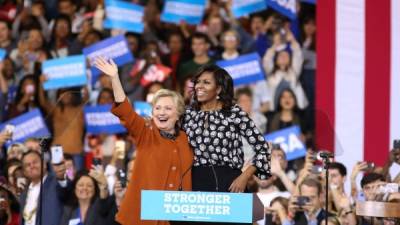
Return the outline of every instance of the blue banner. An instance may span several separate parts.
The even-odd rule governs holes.
[[[137,114],[138,113],[140,116],[145,117],[151,117],[152,115],[152,106],[148,102],[140,101],[135,101],[134,104],[134,108]]]
[[[306,149],[304,145],[300,139],[299,138],[300,133],[301,135],[300,127],[298,126],[293,126],[288,128],[287,128],[265,135],[266,140],[276,144],[280,144],[280,147],[284,150],[286,154],[287,160],[291,160],[306,156]]]
[[[98,106],[86,106],[84,109],[85,121],[86,131],[91,134],[112,134],[125,133],[126,131],[125,127],[122,126],[118,117],[114,116],[110,111],[112,106],[110,105],[102,105]]]
[[[106,17],[103,23],[103,27],[111,29],[121,29],[138,33],[142,33],[144,26],[143,19],[144,9],[142,6],[132,3],[114,0],[106,0],[105,5]]]
[[[141,199],[141,220],[156,220],[179,221],[193,221],[216,222],[252,223],[253,199],[252,194],[244,193],[205,192],[162,191],[158,191],[142,190]]]
[[[296,0],[266,0],[268,6],[279,12],[281,14],[291,19],[295,19],[297,17],[296,8]]]
[[[233,0],[232,12],[235,17],[236,18],[237,18],[248,15],[252,13],[253,13],[264,10],[267,8],[267,4],[266,4],[265,0]]]
[[[7,53],[5,49],[0,48],[0,61],[3,61]]]
[[[121,66],[127,63],[133,62],[134,60],[133,56],[129,48],[126,39],[122,34],[118,36],[112,37],[96,43],[90,46],[83,49],[83,53],[89,60],[91,67],[92,76],[95,77],[102,73],[98,69],[93,66],[94,61],[96,58],[101,56],[107,59],[113,59],[115,63],[119,66]],[[92,78],[92,83],[95,83],[96,79]]]
[[[200,23],[202,19],[204,13],[206,2],[205,0],[166,0],[163,11],[161,15],[161,20],[164,22],[174,23],[179,24],[181,20],[189,24],[196,25]]]
[[[47,60],[42,63],[42,73],[47,76],[47,80],[44,84],[44,88],[45,90],[61,88],[77,86],[82,86],[87,84],[86,67],[85,57],[82,55],[78,55],[76,56],[72,56],[56,59]]]
[[[15,142],[23,142],[27,139],[32,137],[37,138],[46,137],[50,135],[49,131],[45,123],[41,113],[38,109],[35,109],[27,113],[26,113],[7,121],[0,125],[0,130],[3,131],[6,125],[10,124],[15,126],[11,141],[6,143],[7,145],[11,144]]]
[[[256,53],[252,53],[243,55],[235,59],[231,60],[217,61],[217,65],[224,68],[230,74],[233,79],[235,87],[238,86],[256,82],[262,80],[266,80],[262,67],[260,63],[260,56]]]

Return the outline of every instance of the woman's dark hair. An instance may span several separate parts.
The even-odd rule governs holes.
[[[90,176],[88,171],[86,170],[82,170],[77,172],[76,176],[72,182],[72,194],[70,200],[70,204],[73,206],[77,207],[79,204],[79,202],[76,195],[75,196],[75,191],[78,181],[83,177],[89,177],[93,183],[94,187],[94,195],[92,199],[91,198],[91,203],[92,203],[99,197],[100,193],[99,186],[98,188],[97,182],[94,178]]]
[[[215,80],[217,87],[221,87],[221,91],[219,95],[219,101],[223,103],[222,110],[225,111],[230,111],[230,109],[234,104],[233,79],[226,70],[216,65],[205,65],[199,69],[192,79],[192,83],[193,82],[195,86],[200,76],[205,73],[211,73]],[[200,110],[200,104],[197,99],[196,94],[196,90],[194,90],[194,97],[192,107],[197,110]]]
[[[63,102],[61,100],[63,94],[67,92],[70,92],[71,96],[71,105],[75,107],[80,105],[81,103],[82,105],[82,100],[81,91],[80,87],[72,87],[74,88],[58,89],[57,92],[56,96],[57,100],[57,104],[59,104],[62,110],[63,110],[65,106]]]
[[[56,29],[57,25],[60,21],[64,21],[67,22],[68,26],[69,35],[67,38],[71,38],[69,36],[70,36],[72,32],[71,33],[72,25],[71,20],[69,16],[64,14],[59,14],[55,20],[55,22],[52,31],[52,39],[51,43],[54,45],[55,44],[56,34]]]
[[[280,101],[282,97],[284,92],[286,92],[290,93],[294,100],[294,106],[293,111],[295,112],[299,112],[300,110],[298,106],[297,99],[295,94],[291,88],[286,88],[284,89],[278,93],[275,94],[278,94],[276,105],[276,111],[279,112],[282,110],[282,105],[281,107]]]
[[[107,93],[111,95],[113,100],[114,100],[113,90],[109,88],[102,88],[101,91],[100,91],[96,101],[97,104],[99,104],[100,99],[103,93]]]
[[[315,18],[311,17],[306,17],[303,22],[302,24],[301,33],[301,41],[304,42],[306,38],[303,26],[308,23],[313,22],[315,25]],[[313,38],[311,44],[309,48],[309,50],[311,50],[315,51],[316,49],[316,33],[314,33]]]
[[[35,90],[34,98],[33,101],[36,106],[39,106],[38,89],[38,81],[37,77],[31,74],[27,74],[29,75],[25,75],[20,81],[17,88],[16,95],[16,96],[14,101],[17,105],[19,101],[20,102],[24,95],[22,92],[23,92],[24,85],[22,84],[28,80],[32,80],[34,84]]]
[[[292,61],[292,56],[289,50],[287,49],[286,49],[279,51],[275,52],[275,55],[273,59],[273,69],[271,74],[273,74],[279,70],[280,69],[277,62],[278,62],[278,55],[284,52],[287,52],[289,55],[289,63],[286,69],[284,70],[286,71],[291,67]]]

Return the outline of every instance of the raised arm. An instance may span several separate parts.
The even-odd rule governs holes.
[[[108,61],[101,57],[95,60],[95,66],[108,76],[110,77],[112,84],[113,91],[116,104],[115,103],[111,111],[115,115],[120,119],[122,125],[126,127],[128,131],[133,137],[136,143],[134,144],[139,145],[146,138],[150,136],[146,134],[151,130],[149,126],[146,126],[146,121],[134,111],[123,90],[122,85],[119,79],[118,70],[117,66],[111,59]]]
[[[117,103],[121,103],[125,100],[126,96],[122,87],[122,85],[119,79],[118,71],[118,67],[117,66],[112,59],[108,61],[103,58],[104,57],[98,57],[95,62],[95,66],[104,73],[110,77],[112,84],[113,91],[115,100]]]

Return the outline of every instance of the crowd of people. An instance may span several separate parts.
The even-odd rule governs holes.
[[[316,57],[315,46],[315,5],[297,2],[297,19],[289,19],[270,8],[241,18],[235,18],[232,12],[232,1],[209,0],[201,24],[192,26],[183,21],[178,24],[164,23],[160,17],[164,0],[131,1],[144,7],[144,30],[141,34],[103,28],[105,8],[103,0],[5,0],[0,3],[0,48],[5,50],[6,56],[0,63],[0,119],[2,123],[36,109],[40,110],[51,133],[51,140],[32,137],[20,143],[11,141],[13,133],[5,129],[0,132],[0,225],[33,224],[53,225],[98,224],[168,224],[168,222],[140,221],[140,189],[239,192],[257,193],[265,208],[265,218],[255,223],[282,225],[321,224],[326,214],[330,225],[346,225],[399,224],[399,220],[357,216],[355,210],[356,201],[400,201],[400,193],[393,186],[400,183],[400,176],[390,177],[389,170],[393,164],[400,164],[400,148],[393,149],[385,165],[380,167],[368,162],[355,162],[351,169],[332,159],[328,167],[329,179],[326,188],[324,171],[314,143],[314,108]],[[95,65],[102,73],[97,77],[91,75],[91,69],[87,68],[88,84],[80,87],[45,90],[46,75],[41,72],[41,65],[46,60],[81,54],[82,49],[110,37],[124,34],[135,62],[118,67],[110,60],[98,58]],[[235,87],[228,72],[214,64],[220,60],[232,60],[248,53],[257,53],[266,76],[265,80]],[[127,129],[127,134],[91,134],[85,130],[84,106],[113,104],[112,111]],[[278,145],[271,145],[265,141],[263,135],[296,125],[301,129],[300,139],[308,149],[306,156],[288,161],[284,150]],[[169,67],[172,72],[162,81],[142,82],[154,65]],[[129,103],[146,101],[152,104],[152,119],[146,119],[137,115]],[[48,149],[54,146],[63,146],[63,159],[55,164]],[[345,190],[346,178],[350,180],[351,190]],[[324,195],[329,190],[328,209]]]

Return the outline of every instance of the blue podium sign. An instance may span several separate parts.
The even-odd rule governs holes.
[[[253,220],[253,194],[245,193],[206,192],[194,192],[172,191],[164,191],[142,190],[141,197],[141,220],[156,220],[179,221],[192,221],[215,222],[224,222],[251,223]]]

